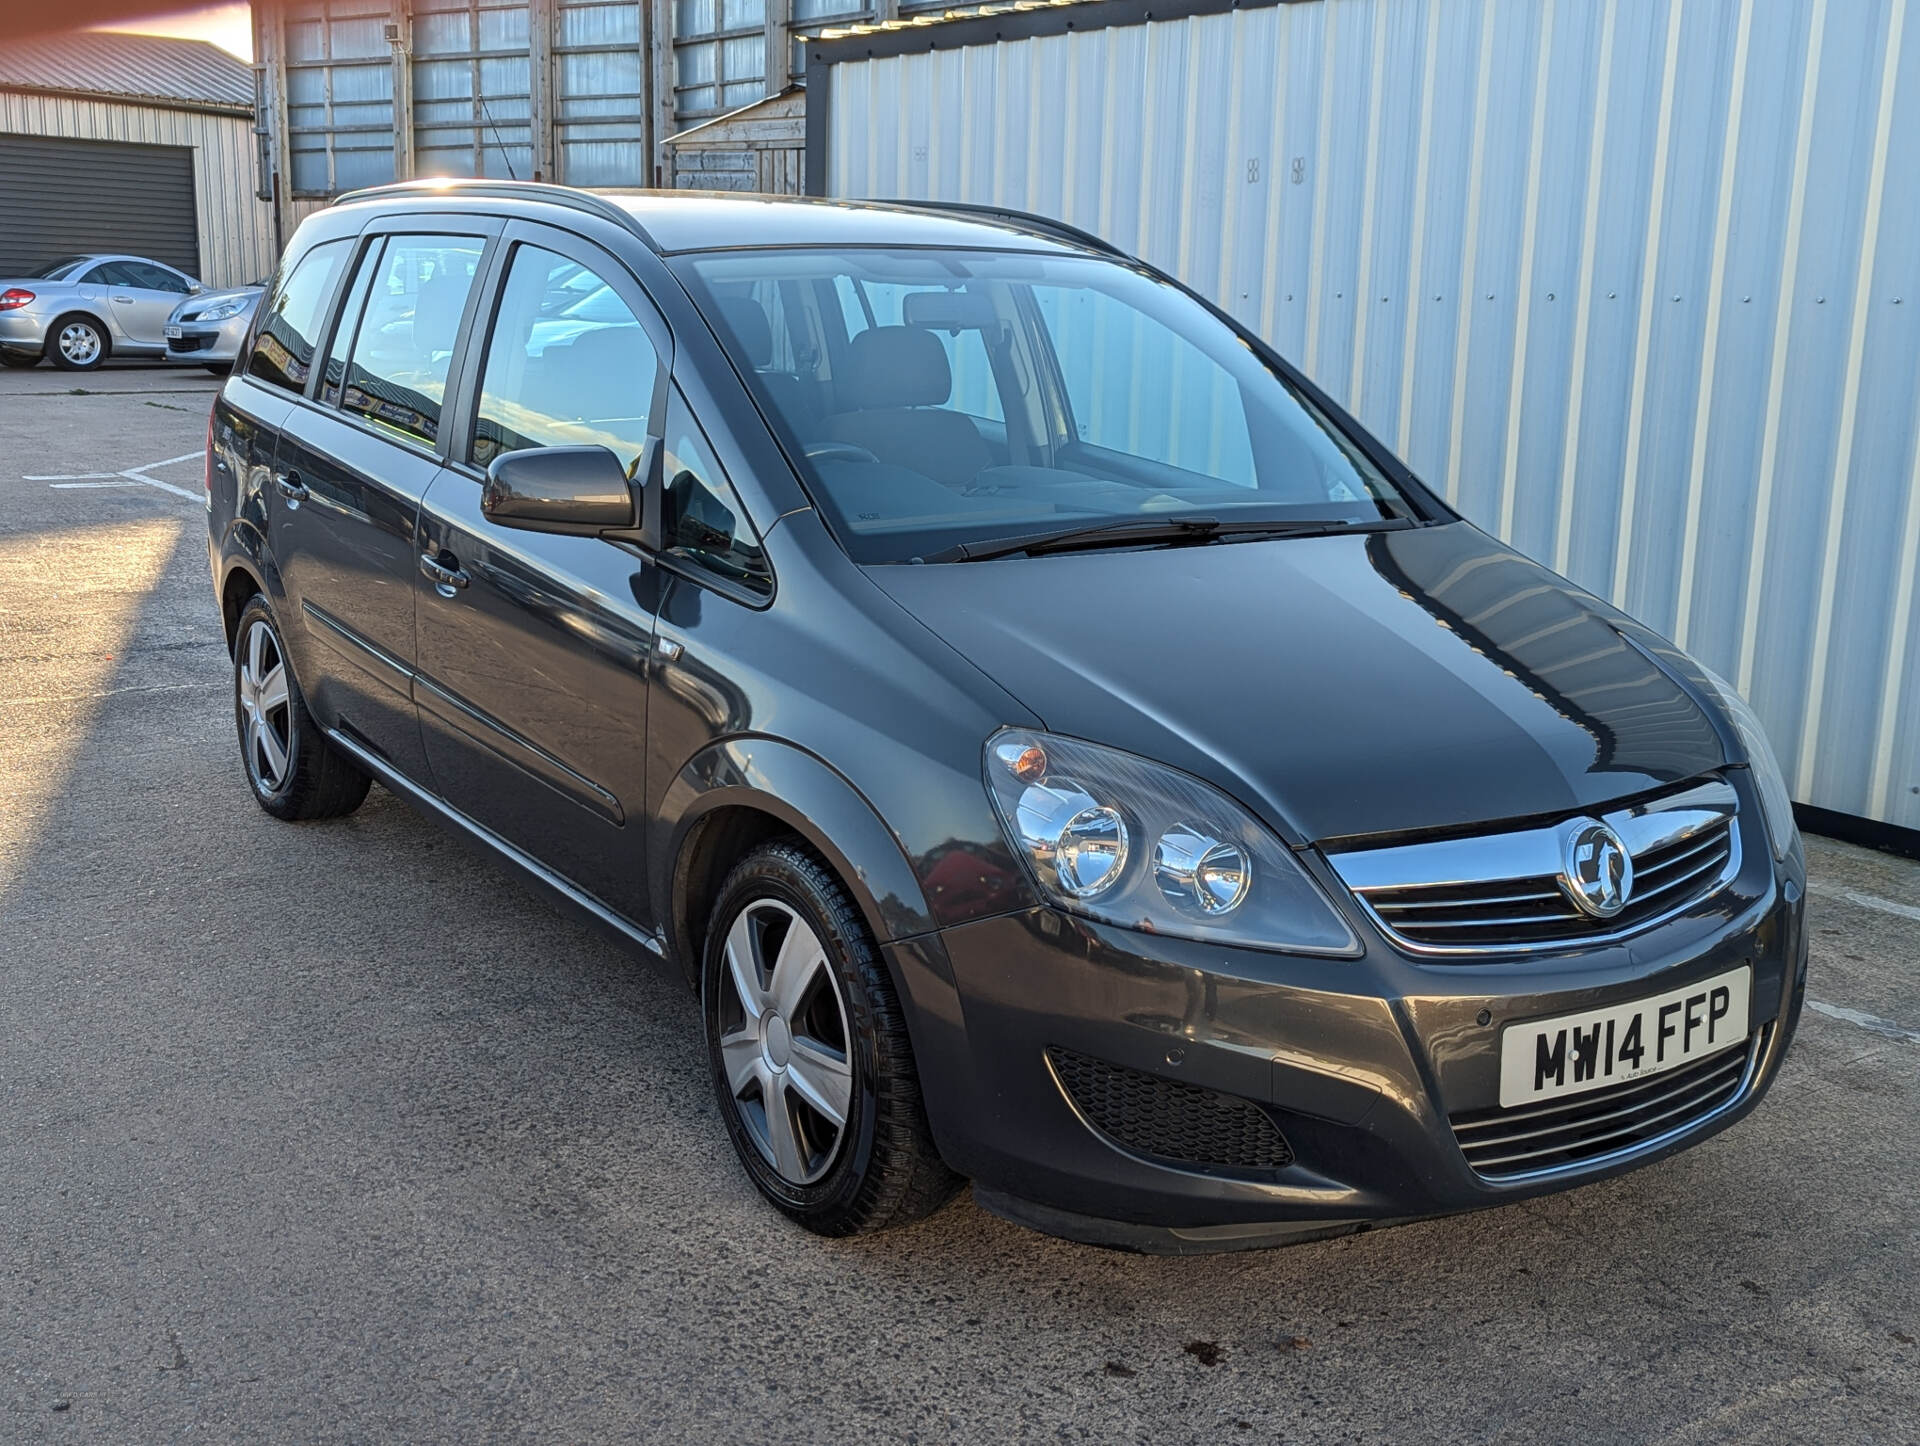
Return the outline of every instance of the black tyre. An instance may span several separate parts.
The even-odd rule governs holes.
[[[233,367],[233,363],[210,363],[204,365],[204,369],[214,376],[223,378],[231,374]]]
[[[91,371],[99,368],[111,353],[111,342],[105,324],[88,314],[74,313],[60,318],[49,328],[44,349],[44,355],[60,369],[74,371]]]
[[[246,773],[255,798],[268,813],[288,821],[333,818],[353,812],[365,798],[371,782],[368,776],[332,747],[308,711],[265,597],[255,595],[242,610],[235,633],[234,666],[235,716]]]
[[[948,1200],[962,1181],[941,1161],[932,1143],[903,1015],[885,967],[847,890],[826,864],[796,839],[765,844],[741,862],[725,881],[708,925],[703,962],[703,1010],[716,1095],[737,1153],[761,1194],[800,1224],[821,1235],[846,1236],[891,1228],[922,1218]]]
[[[0,350],[0,366],[11,368],[30,368],[37,365],[42,358],[39,354]]]

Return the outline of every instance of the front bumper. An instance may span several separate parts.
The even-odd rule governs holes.
[[[914,998],[915,1038],[929,1114],[940,1149],[989,1209],[1049,1232],[1126,1248],[1169,1251],[1246,1247],[1499,1204],[1618,1174],[1697,1143],[1748,1113],[1771,1085],[1792,1037],[1805,987],[1804,877],[1798,855],[1778,868],[1764,844],[1748,849],[1738,877],[1679,919],[1607,947],[1474,963],[1416,962],[1355,921],[1368,947],[1361,959],[1314,959],[1155,937],[1039,908],[888,946],[896,972]],[[1679,988],[1748,962],[1753,970],[1749,1059],[1732,1095],[1640,1142],[1520,1180],[1476,1174],[1457,1143],[1451,1117],[1480,1115],[1498,1105],[1499,1042],[1504,1024],[1602,1008]],[[1274,1168],[1230,1168],[1144,1155],[1114,1142],[1071,1098],[1057,1061],[1074,1056],[1254,1104],[1279,1128],[1291,1160]]]
[[[181,336],[167,338],[166,360],[197,365],[231,365],[236,361],[251,320],[250,314],[244,313],[224,321],[212,323],[193,322],[171,323],[180,327]]]

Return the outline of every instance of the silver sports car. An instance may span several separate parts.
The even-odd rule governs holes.
[[[166,360],[201,365],[218,374],[232,370],[266,284],[258,282],[240,288],[195,294],[179,302],[163,328],[167,344]]]
[[[0,364],[31,367],[44,357],[63,369],[85,371],[100,367],[110,355],[162,357],[168,352],[165,328],[179,302],[204,291],[199,281],[159,262],[124,254],[67,255],[24,277],[0,279]]]

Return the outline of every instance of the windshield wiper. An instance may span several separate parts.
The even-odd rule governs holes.
[[[959,543],[920,558],[925,563],[976,561],[1018,554],[1038,555],[1050,552],[1135,545],[1175,546],[1208,543],[1227,538],[1313,536],[1336,532],[1392,530],[1413,525],[1411,518],[1254,520],[1223,521],[1212,516],[1181,516],[1155,519],[1128,519],[973,543]]]

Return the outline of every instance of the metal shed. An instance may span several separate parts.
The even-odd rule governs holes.
[[[829,29],[808,41],[809,184],[827,195],[950,199],[1036,210],[1092,230],[1174,273],[1249,323],[1316,378],[1477,522],[1669,635],[1747,692],[1767,724],[1797,799],[1820,810],[1913,831],[1920,823],[1920,230],[1920,19],[1903,0],[1108,0],[1004,6],[972,19]]]
[[[16,40],[0,49],[0,195],[5,197],[0,229],[0,275],[76,251],[123,251],[152,256],[220,287],[256,280],[271,271],[275,257],[271,211],[255,197],[252,83],[245,63],[201,41],[90,32]]]

